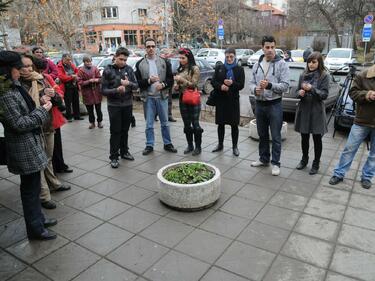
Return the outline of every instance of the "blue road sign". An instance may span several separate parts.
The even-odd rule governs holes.
[[[365,24],[363,28],[362,37],[362,41],[365,42],[369,42],[371,40],[372,32],[372,24]]]
[[[224,37],[224,29],[222,25],[219,25],[217,32],[218,34],[219,39],[221,39],[221,41]]]
[[[220,26],[222,26],[224,24],[223,19],[219,19],[218,24]]]
[[[364,19],[364,23],[369,24],[371,24],[374,20],[374,16],[372,15],[366,15]]]

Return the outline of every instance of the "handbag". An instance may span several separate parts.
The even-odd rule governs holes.
[[[0,137],[0,165],[7,165],[6,148],[5,138],[4,137]]]
[[[216,104],[217,94],[215,90],[212,90],[209,95],[206,102],[206,105],[212,106],[216,106]]]
[[[182,101],[184,104],[191,105],[199,105],[200,103],[200,94],[198,90],[196,89],[185,89],[182,96]]]

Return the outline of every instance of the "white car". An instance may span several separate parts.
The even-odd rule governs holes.
[[[247,65],[251,68],[255,63],[259,61],[260,56],[263,55],[263,51],[264,50],[260,49],[258,51],[251,56],[250,57],[247,62]],[[275,49],[277,55],[281,57],[282,58],[284,58],[284,52],[280,49]]]
[[[242,66],[243,65],[247,65],[247,62],[250,57],[254,54],[254,51],[250,49],[236,49],[236,56],[238,63],[238,65]]]
[[[357,58],[352,48],[334,48],[329,51],[324,62],[325,65],[328,70],[331,71],[346,73],[349,73],[350,69],[348,64],[355,63],[357,63]]]
[[[215,67],[218,61],[224,63],[225,61],[225,51],[221,49],[204,48],[199,50],[196,56],[198,58],[206,60],[212,67]]]

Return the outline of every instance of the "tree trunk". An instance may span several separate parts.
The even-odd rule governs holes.
[[[337,48],[341,48],[341,44],[339,36],[339,33],[335,23],[330,14],[326,11],[322,5],[318,5],[318,8],[326,19],[329,26],[333,32],[335,37],[336,45]]]

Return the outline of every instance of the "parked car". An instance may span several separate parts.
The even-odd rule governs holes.
[[[236,55],[238,63],[238,65],[242,66],[243,65],[247,65],[247,62],[251,55],[252,56],[254,53],[255,52],[251,49],[236,49]]]
[[[351,48],[334,48],[329,51],[324,62],[325,65],[327,69],[331,71],[335,71],[343,73],[349,73],[350,69],[348,64],[355,63],[357,63],[357,58],[353,49]]]
[[[199,50],[196,56],[197,58],[206,60],[212,67],[216,67],[215,66],[217,62],[221,62],[224,63],[225,61],[225,55],[224,50],[220,49],[204,48]]]
[[[211,66],[205,59],[197,58],[196,59],[196,63],[200,70],[200,79],[198,85],[198,89],[202,91],[203,93],[208,94],[208,90],[205,89],[210,88],[211,80],[213,76],[215,71]],[[179,59],[176,57],[169,59],[171,63],[172,69],[173,74],[176,75],[178,67],[179,67]]]
[[[75,53],[77,54],[72,54],[72,62],[77,66],[81,65],[83,62],[83,58],[85,55],[89,55],[90,54],[80,53]],[[56,65],[61,60],[63,53],[55,53],[51,54],[48,54],[48,56]]]
[[[282,103],[283,112],[295,113],[299,102],[299,100],[296,95],[296,88],[298,87],[298,83],[300,75],[302,74],[306,67],[305,63],[292,62],[288,63],[290,73],[289,78],[290,76],[290,81],[289,88],[288,92],[284,93],[283,92]],[[333,76],[331,76],[330,81],[328,98],[324,101],[326,108],[330,108],[330,107],[334,106],[339,95],[340,86]],[[250,102],[254,113],[255,111],[255,98],[254,93],[250,93]]]
[[[293,50],[289,51],[291,52],[291,58],[292,58],[294,62],[304,62],[303,55],[304,50],[296,49],[297,50]]]
[[[159,55],[160,57],[165,58],[169,58],[174,57],[178,55],[178,51],[177,49],[169,48],[164,48],[160,50]]]
[[[251,68],[255,63],[259,61],[260,56],[263,55],[263,51],[264,50],[260,49],[258,51],[251,56],[250,57],[248,60],[247,65]],[[280,49],[274,49],[276,50],[276,54],[282,58],[284,58],[284,52]]]

